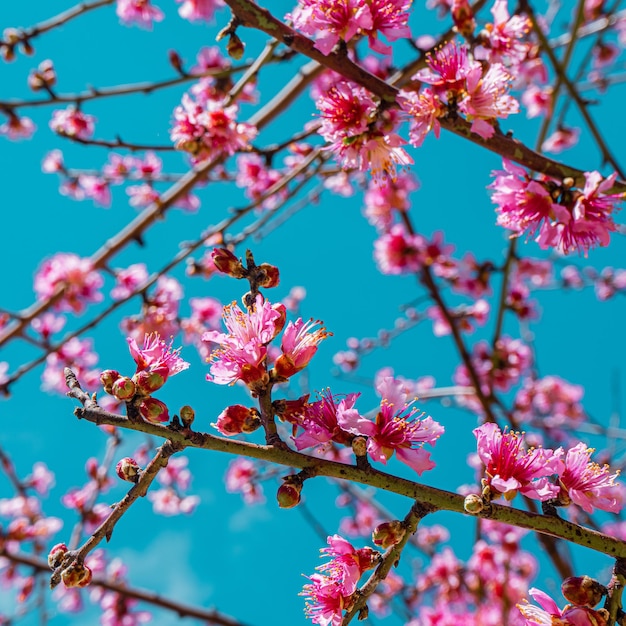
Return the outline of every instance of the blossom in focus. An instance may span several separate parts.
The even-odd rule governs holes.
[[[101,276],[93,267],[91,260],[87,258],[82,258],[70,253],[59,253],[44,261],[35,275],[34,288],[39,300],[47,299],[63,286],[63,295],[54,305],[57,310],[71,310],[76,313],[81,313],[86,303],[98,302],[102,300],[102,295],[99,290],[103,283]]]
[[[235,302],[224,307],[223,317],[228,333],[221,333],[217,331],[207,331],[202,337],[202,342],[218,343],[220,347],[212,352],[210,374],[207,374],[207,380],[219,384],[232,384],[240,379],[247,384],[262,382],[267,376],[266,366],[267,344],[274,339],[284,326],[286,311],[284,305],[280,304],[273,305],[258,295],[254,307],[249,311],[242,311]]]
[[[540,606],[532,605],[526,600],[522,603],[517,605],[518,610],[525,619],[524,626],[547,626],[560,624],[564,626],[606,626],[608,622],[604,614],[586,607],[567,605],[561,610],[553,599],[539,589],[531,588],[528,593]]]
[[[519,492],[532,498],[543,501],[553,498],[558,494],[559,488],[548,481],[548,478],[563,471],[562,448],[555,450],[540,448],[526,449],[522,434],[510,431],[502,432],[495,423],[486,423],[472,431],[476,437],[478,454],[485,467],[486,478],[483,479],[484,485],[491,488],[492,493],[504,495],[507,500],[511,500]]]
[[[93,135],[94,129],[95,117],[84,113],[72,106],[65,109],[54,111],[49,125],[51,129],[59,134],[79,139],[90,139]]]
[[[152,333],[144,337],[143,347],[139,348],[134,338],[127,338],[131,355],[137,366],[137,372],[142,371],[153,372],[158,371],[164,374],[165,377],[172,376],[188,368],[189,364],[180,357],[180,349],[172,350],[172,340],[168,345],[161,339],[158,333]]]
[[[608,465],[601,466],[591,460],[592,449],[588,448],[585,443],[581,442],[567,451],[565,458],[565,467],[560,476],[560,481],[562,488],[565,492],[560,494],[560,499],[570,500],[588,513],[592,513],[596,509],[619,513],[624,505],[624,491],[622,486],[615,482],[620,472],[611,474]]]
[[[408,465],[420,475],[435,466],[428,452],[422,448],[425,443],[434,444],[444,431],[443,427],[429,416],[424,418],[424,413],[415,415],[418,410],[412,406],[414,401],[407,402],[408,395],[404,384],[391,377],[384,377],[377,382],[376,389],[382,400],[374,423],[356,413],[343,413],[338,416],[339,425],[345,430],[353,434],[367,437],[367,451],[371,458],[384,464],[395,454],[400,461]]]
[[[282,353],[277,359],[274,367],[278,376],[288,378],[306,367],[316,352],[320,342],[327,338],[329,334],[324,327],[314,328],[322,322],[310,320],[306,322],[299,318],[294,322],[289,322],[283,331],[281,347]]]

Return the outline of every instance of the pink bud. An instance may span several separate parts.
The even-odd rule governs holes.
[[[115,381],[120,377],[120,373],[115,370],[109,369],[103,371],[100,376],[101,382],[106,393],[112,394],[112,386]]]
[[[221,272],[238,279],[245,277],[246,272],[240,260],[229,250],[222,248],[215,248],[212,253],[213,262],[216,268]]]
[[[129,377],[120,377],[113,383],[111,393],[115,398],[121,401],[126,401],[131,399],[136,393],[136,385]]]
[[[372,534],[372,539],[374,544],[386,549],[399,543],[403,538],[406,532],[404,525],[398,520],[380,523],[374,530]]]
[[[58,543],[52,547],[49,553],[48,558],[48,564],[51,569],[56,569],[62,562],[64,557],[68,550],[66,544],[62,543]]]
[[[123,480],[135,483],[138,481],[140,473],[140,467],[134,459],[129,457],[125,457],[118,462],[116,466],[116,472],[119,478]]]
[[[146,421],[157,424],[167,422],[169,419],[169,414],[167,406],[162,402],[154,398],[150,397],[143,400],[139,407],[139,411],[141,415]]]
[[[260,413],[254,408],[248,408],[242,405],[231,405],[224,410],[218,417],[217,421],[213,426],[221,433],[228,436],[244,433],[250,433],[256,430],[261,424]]]
[[[147,395],[149,395],[161,388],[165,383],[169,375],[169,369],[167,365],[162,365],[150,371],[143,370],[136,373],[133,377],[133,379],[140,391]]]
[[[266,288],[271,288],[276,287],[279,283],[279,271],[277,267],[266,263],[264,263],[257,267],[261,274],[258,281],[258,286]]]

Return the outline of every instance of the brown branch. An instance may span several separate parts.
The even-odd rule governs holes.
[[[175,613],[181,618],[195,618],[220,626],[245,626],[240,622],[213,609],[204,609],[187,605],[165,597],[155,592],[128,586],[95,574],[89,587],[97,587],[120,594],[125,597],[137,600]],[[5,549],[1,549],[0,555],[11,562],[29,567],[37,572],[48,573],[50,569],[47,562],[33,556],[21,553],[9,552]]]
[[[114,414],[100,409],[80,407],[74,411],[77,417],[99,425],[107,424],[149,434],[169,440],[176,445],[217,451],[267,461],[294,468],[305,469],[313,476],[325,476],[371,486],[407,497],[440,510],[445,510],[465,514],[463,496],[402,478],[371,468],[364,470],[354,466],[309,456],[289,449],[251,443],[218,437],[205,433],[174,430],[163,425],[131,420],[124,416]],[[495,520],[565,540],[614,557],[626,557],[626,542],[564,520],[492,503],[489,508],[479,512],[478,517]]]
[[[133,143],[124,141],[119,137],[114,140],[105,140],[84,138],[59,132],[56,135],[73,142],[85,145],[92,146],[102,147],[110,149],[126,149],[132,152],[141,151],[152,151],[156,152],[171,151],[177,151],[173,144],[163,145],[153,145]]]

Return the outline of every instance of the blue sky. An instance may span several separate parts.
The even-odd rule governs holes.
[[[202,496],[202,503],[191,517],[155,517],[148,502],[140,502],[119,525],[107,550],[128,562],[132,584],[207,607],[213,606],[250,624],[304,624],[300,591],[304,580],[300,574],[313,573],[322,543],[298,510],[278,511],[271,486],[266,491],[267,505],[247,507],[237,495],[224,494],[222,479],[229,458],[190,450],[188,455],[194,476],[192,492]],[[333,377],[332,357],[350,337],[374,337],[380,328],[392,328],[404,305],[420,295],[414,276],[380,276],[371,257],[376,233],[361,215],[362,193],[346,199],[325,194],[261,241],[247,242],[258,260],[278,265],[282,274],[277,299],[299,284],[308,292],[301,308],[303,317],[320,318],[334,335],[317,352],[309,377],[310,388],[363,393],[359,407],[372,409],[376,400],[372,388]],[[15,311],[33,302],[33,275],[43,258],[61,250],[88,257],[137,214],[121,189],[115,189],[113,206],[107,210],[59,196],[57,177],[41,174],[41,161],[48,149],[61,148],[68,167],[98,168],[107,160],[106,150],[76,145],[57,137],[47,128],[51,107],[24,109],[40,129],[31,141],[12,143],[0,138],[0,153],[4,226],[0,231],[0,254],[4,265],[0,308]],[[201,45],[212,45],[216,26],[190,25],[179,18],[172,0],[159,0],[167,18],[151,32],[120,26],[112,6],[101,9],[34,40],[35,54],[3,65],[0,99],[30,97],[25,81],[29,70],[48,57],[57,67],[59,92],[75,92],[88,87],[166,78],[172,75],[166,52],[174,48],[190,65]],[[442,229],[460,257],[465,250],[501,262],[507,243],[505,231],[495,226],[495,214],[486,190],[492,169],[500,168],[500,158],[445,132],[438,141],[430,136],[420,150],[410,149],[421,186],[412,199],[411,215],[418,230],[426,236]],[[553,291],[539,294],[542,322],[532,326],[541,374],[555,374],[586,388],[584,407],[602,423],[615,408],[611,376],[624,383],[623,359],[626,337],[620,325],[625,313],[623,296],[601,304],[589,290],[579,292]],[[46,504],[46,512],[65,519],[59,540],[67,539],[74,519],[58,502],[68,487],[83,484],[85,459],[102,455],[106,438],[93,426],[75,421],[72,400],[39,392],[41,368],[14,384],[12,397],[0,404],[0,444],[12,457],[21,475],[28,474],[34,460],[44,460],[57,475],[57,484]],[[195,216],[174,209],[145,236],[145,247],[133,245],[116,258],[113,267],[144,261],[152,271],[160,268],[177,250],[179,242],[195,239],[206,227],[222,218],[228,208],[246,204],[241,191],[224,184],[197,190],[203,206]],[[180,86],[153,94],[89,102],[84,111],[97,116],[96,137],[160,144],[168,143],[171,114],[185,88]],[[440,385],[448,385],[457,359],[449,338],[435,339],[430,323],[422,323],[383,350],[366,357],[358,374],[368,380],[383,365],[410,379],[432,374]],[[428,484],[450,489],[473,479],[464,457],[473,447],[474,416],[431,401],[423,407],[447,429],[432,455],[439,467],[422,478]],[[190,404],[196,408],[198,429],[206,430],[224,406],[242,399],[239,390],[219,388],[204,381],[207,369],[190,346],[182,354],[193,366],[170,382],[161,398],[175,406]],[[117,318],[104,321],[93,334],[102,367],[133,368]],[[620,122],[625,86],[616,85],[593,113],[619,159],[625,127]],[[335,510],[336,487],[319,478],[306,484],[306,502],[328,533],[335,533],[341,513]],[[69,2],[8,3],[0,8],[0,26],[28,26],[70,7]],[[270,125],[260,138],[261,143],[284,140],[311,118],[315,110],[306,94],[284,118]],[[185,298],[210,294],[226,302],[240,298],[240,283],[218,277],[207,282],[200,279],[185,282]],[[624,238],[614,235],[611,247],[570,260],[580,266],[624,265]],[[560,158],[577,167],[590,170],[601,167],[598,151],[587,138]],[[452,523],[452,543],[463,557],[470,553],[465,538],[472,522],[446,515],[436,516]],[[1,350],[0,359],[16,366],[36,353],[22,341]],[[539,126],[519,115],[502,123],[531,144]],[[263,102],[290,77],[284,70],[270,70],[260,83]],[[413,35],[427,33],[436,23],[419,2],[412,19]],[[265,43],[265,38],[245,29],[246,58],[253,58]],[[183,172],[187,163],[180,154],[165,154],[164,161],[170,171]],[[402,518],[410,504],[392,496],[382,499]],[[545,258],[534,242],[520,243],[521,253]],[[79,617],[57,615],[52,624],[86,623]],[[124,435],[123,451],[130,452],[140,440]],[[471,342],[491,335],[492,325],[471,336]],[[0,498],[12,493],[0,475]],[[219,12],[216,27],[227,24],[228,11]],[[508,319],[504,330],[517,336],[516,324]],[[138,310],[137,301],[124,306],[125,315]],[[596,561],[583,552],[578,566]],[[12,597],[0,594],[1,606],[10,606]],[[164,615],[153,623],[170,624],[172,616]],[[405,468],[393,463],[389,469],[407,475]],[[397,64],[409,51],[400,44]],[[291,5],[280,1],[279,15]],[[172,273],[183,281],[183,268]],[[109,497],[121,498],[121,487]]]

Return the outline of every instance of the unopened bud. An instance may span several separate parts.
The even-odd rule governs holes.
[[[180,418],[182,422],[185,427],[190,427],[193,422],[195,418],[195,412],[192,407],[188,405],[184,405],[179,412]]]
[[[362,457],[366,456],[367,452],[367,438],[362,436],[356,436],[352,441],[351,445],[354,453],[357,457]]]
[[[293,508],[300,502],[302,489],[302,479],[295,475],[292,475],[283,477],[283,484],[278,488],[277,497],[279,508]]]
[[[585,575],[580,577],[568,577],[562,582],[561,589],[563,596],[570,602],[578,606],[592,608],[598,604],[607,591],[605,587],[597,581]]]
[[[385,549],[398,544],[403,538],[406,532],[406,528],[399,519],[379,524],[374,530],[372,534],[372,539],[374,544],[380,546]]]
[[[474,515],[476,515],[483,511],[485,507],[485,503],[483,499],[480,495],[476,494],[471,494],[465,497],[464,504],[464,508],[467,513]]]
[[[67,588],[76,587],[86,587],[91,581],[92,577],[92,573],[91,569],[82,563],[74,563],[64,570],[61,575],[63,583]]]
[[[16,44],[20,41],[20,32],[16,29],[11,27],[4,29],[3,33],[3,37],[6,43],[7,44],[12,46]]]
[[[120,377],[120,373],[115,370],[109,369],[103,371],[100,376],[100,379],[103,386],[105,392],[111,394],[112,392],[112,386],[115,381]]]
[[[150,371],[143,370],[136,373],[133,377],[133,379],[139,391],[146,395],[149,395],[161,388],[165,383],[169,375],[169,369],[167,365],[163,365]]]
[[[276,287],[279,283],[279,271],[277,267],[267,263],[263,263],[256,269],[261,271],[258,281],[258,286],[265,288],[271,288]]]
[[[254,408],[249,408],[238,404],[229,406],[219,415],[216,423],[212,424],[219,432],[227,436],[230,436],[242,433],[250,433],[258,429],[261,424],[261,419],[258,410]]]
[[[176,50],[170,50],[168,53],[169,62],[175,70],[181,74],[184,74],[183,69],[183,64],[182,59]]]
[[[246,276],[246,272],[240,260],[230,251],[224,248],[215,248],[211,254],[215,267],[221,272],[238,279],[242,278]]]
[[[236,60],[240,60],[243,56],[245,50],[245,46],[239,37],[235,33],[231,33],[227,46],[227,52],[229,56]]]
[[[139,412],[146,421],[157,424],[163,423],[169,421],[169,414],[167,406],[162,402],[154,398],[150,397],[142,401],[139,407]]]
[[[60,566],[62,562],[65,555],[68,551],[67,545],[64,543],[58,543],[52,547],[49,553],[48,558],[48,564],[51,569],[55,569]]]
[[[125,377],[119,377],[113,384],[111,394],[117,399],[121,401],[126,401],[131,399],[136,393],[136,386],[132,379]]]
[[[118,462],[116,466],[116,472],[119,478],[123,480],[135,483],[138,481],[141,469],[135,460],[130,457],[125,457]]]
[[[25,55],[32,56],[35,52],[34,48],[31,44],[27,39],[24,39],[21,43],[22,51]]]

